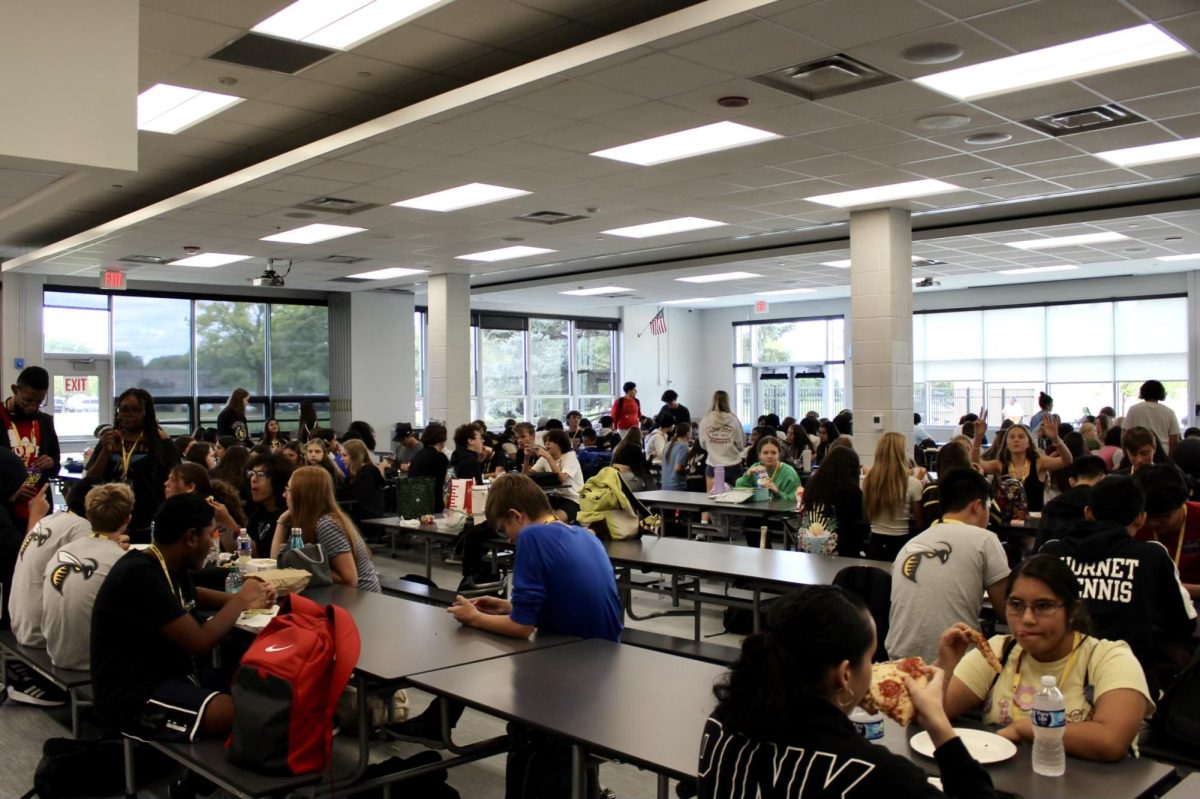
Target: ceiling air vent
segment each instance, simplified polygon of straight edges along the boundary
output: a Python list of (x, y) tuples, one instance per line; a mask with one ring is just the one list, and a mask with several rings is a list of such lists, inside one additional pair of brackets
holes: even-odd
[(319, 197), (312, 200), (293, 206), (293, 208), (318, 211), (343, 215), (349, 215), (378, 207), (378, 204), (368, 203), (348, 199), (331, 197)]
[(1055, 137), (1087, 132), (1146, 121), (1144, 118), (1116, 104), (1108, 104), (1058, 113), (1049, 114), (1021, 121), (1026, 126)]
[(136, 254), (125, 256), (117, 260), (121, 263), (145, 265), (160, 265), (168, 263), (171, 259), (158, 256)]
[(913, 268), (920, 268), (934, 266), (945, 265), (946, 262), (932, 259), (915, 259), (912, 263)]
[(351, 265), (361, 263), (370, 259), (363, 257), (358, 257), (342, 255), (331, 255), (321, 258), (312, 260), (311, 262), (344, 265)]
[(780, 69), (754, 77), (755, 81), (813, 101), (818, 100), (898, 81), (897, 77), (844, 54), (836, 54), (821, 59)]
[(333, 55), (336, 51), (307, 44), (283, 40), (254, 33), (247, 33), (209, 56), (210, 59), (285, 74), (295, 74)]
[(561, 212), (545, 211), (538, 211), (513, 218), (514, 220), (539, 224), (550, 225), (555, 225), (584, 219), (589, 217), (581, 215), (573, 215)]

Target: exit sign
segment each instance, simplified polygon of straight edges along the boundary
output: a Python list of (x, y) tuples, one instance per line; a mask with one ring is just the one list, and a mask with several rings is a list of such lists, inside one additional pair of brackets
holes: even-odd
[(101, 270), (100, 275), (100, 286), (102, 289), (115, 290), (126, 290), (126, 277), (125, 273), (117, 270)]
[(755, 303), (755, 312), (759, 314), (768, 313), (768, 302), (760, 300)]
[(83, 393), (87, 392), (89, 377), (64, 377), (64, 392), (69, 393)]

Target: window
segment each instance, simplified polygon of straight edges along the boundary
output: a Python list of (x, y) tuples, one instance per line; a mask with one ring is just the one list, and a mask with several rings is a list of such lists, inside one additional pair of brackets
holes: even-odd
[(574, 363), (576, 407), (586, 418), (594, 419), (609, 413), (615, 395), (614, 380), (615, 353), (614, 328), (611, 324), (579, 321), (574, 324), (574, 340), (575, 344)]
[(76, 354), (107, 355), (110, 351), (110, 317), (108, 295), (45, 291), (44, 295), (43, 314), (43, 350), (45, 354)]
[(845, 405), (845, 321), (841, 316), (761, 323), (738, 323), (734, 325), (734, 354), (737, 364), (751, 364), (752, 368), (741, 366), (735, 368), (734, 394), (731, 398), (736, 415), (744, 421), (754, 421), (760, 414), (774, 413), (782, 417), (801, 417), (811, 410), (829, 418)]
[(525, 347), (527, 320), (513, 317), (484, 317), (479, 320), (479, 348), (480, 400), (484, 421), (490, 425), (502, 424), (504, 419), (510, 417), (525, 419), (526, 370)]
[(533, 402), (531, 417), (535, 419), (543, 417), (565, 420), (570, 398), (570, 355), (571, 341), (568, 321), (561, 319), (542, 319), (534, 318), (529, 320), (529, 348), (530, 392)]
[(269, 307), (270, 317), (270, 355), (271, 395), (297, 395), (328, 394), (330, 384), (328, 310), (326, 306), (308, 305), (277, 304)]
[(262, 395), (265, 389), (265, 326), (266, 305), (255, 303), (204, 300), (196, 302), (197, 385), (199, 395), (226, 396), (238, 387), (244, 388), (254, 395)]
[(191, 397), (192, 391), (192, 304), (190, 300), (117, 295), (113, 297), (114, 387), (117, 395), (131, 387), (143, 387), (153, 396)]

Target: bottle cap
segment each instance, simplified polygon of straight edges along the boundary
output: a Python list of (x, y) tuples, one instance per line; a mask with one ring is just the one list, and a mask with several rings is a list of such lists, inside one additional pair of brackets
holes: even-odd
[(1041, 685), (1044, 687), (1056, 687), (1056, 678), (1052, 675), (1044, 675), (1041, 679)]

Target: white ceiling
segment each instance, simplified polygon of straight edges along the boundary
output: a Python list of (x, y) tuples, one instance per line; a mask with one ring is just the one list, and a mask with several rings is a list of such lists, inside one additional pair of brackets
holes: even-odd
[[(183, 0), (142, 0), (142, 80), (219, 89), (218, 78), (237, 75), (234, 91), (250, 100), (177, 136), (140, 133), (141, 169), (106, 193), (137, 191), (143, 202), (103, 204), (86, 176), (54, 193), (56, 174), (0, 171), (0, 248), (22, 271), (88, 276), (130, 254), (181, 257), (184, 245), (255, 256), (254, 260), (213, 269), (155, 266), (130, 268), (130, 279), (241, 286), (273, 257), (295, 261), (287, 286), (325, 291), (422, 286), (403, 278), (376, 284), (330, 282), (345, 275), (394, 266), (470, 274), (480, 300), (574, 308), (719, 295), (716, 304), (743, 303), (765, 289), (812, 287), (819, 292), (787, 299), (845, 296), (849, 274), (819, 263), (848, 257), (846, 212), (807, 202), (807, 196), (924, 178), (948, 180), (964, 190), (913, 202), (916, 255), (946, 262), (915, 273), (939, 279), (942, 288), (1189, 269), (1200, 262), (1164, 264), (1154, 256), (1200, 251), (1199, 159), (1118, 170), (1090, 153), (1200, 135), (1200, 12), (1194, 0), (783, 0), (700, 25), (693, 21), (739, 4), (712, 0), (651, 23), (662, 38), (635, 27), (461, 90), (462, 83), (646, 18), (646, 5), (598, 0), (456, 0), (425, 17), (292, 77), (227, 66), (203, 57), (287, 3), (280, 1), (190, 3)], [(945, 41), (964, 48), (956, 67), (1153, 21), (1193, 51), (1174, 60), (963, 104), (910, 82), (947, 66), (910, 64), (899, 53), (916, 44)], [(648, 168), (590, 157), (592, 151), (728, 118), (780, 134), (774, 141)], [(752, 81), (748, 77), (840, 51), (901, 77), (902, 81), (813, 103)], [(1017, 123), (1021, 118), (1117, 101), (1149, 120), (1145, 123), (1054, 139)], [(444, 214), (392, 207), (392, 202), (477, 180), (531, 191), (525, 197)], [(602, 236), (600, 231), (679, 216), (700, 216), (729, 223), (722, 227), (641, 241)], [(1028, 252), (1003, 245), (1007, 240), (1117, 229), (1132, 240), (1090, 247)], [(369, 231), (318, 245), (280, 245), (259, 238), (310, 222), (343, 222)], [(322, 212), (299, 220), (293, 205), (328, 195), (381, 205), (348, 218)], [(229, 173), (224, 189), (109, 222), (178, 188)], [(495, 264), (467, 264), (454, 256), (516, 243), (559, 252)], [(761, 273), (762, 281), (703, 285), (679, 284), (674, 277), (735, 269)], [(337, 131), (349, 145), (314, 146), (281, 159), (281, 168), (253, 165), (279, 152), (280, 141), (297, 145)], [(635, 289), (634, 298), (563, 298), (560, 290), (617, 283)], [(582, 220), (550, 227), (513, 219), (546, 210), (583, 215)], [(1003, 268), (1077, 264), (1077, 270), (1014, 278), (995, 274)], [(925, 129), (920, 118), (957, 113), (971, 120), (953, 131)], [(1002, 145), (974, 147), (963, 138), (985, 130), (1012, 134)], [(370, 260), (350, 266), (312, 262), (335, 253)], [(745, 108), (723, 108), (715, 100), (730, 94), (751, 99)]]

